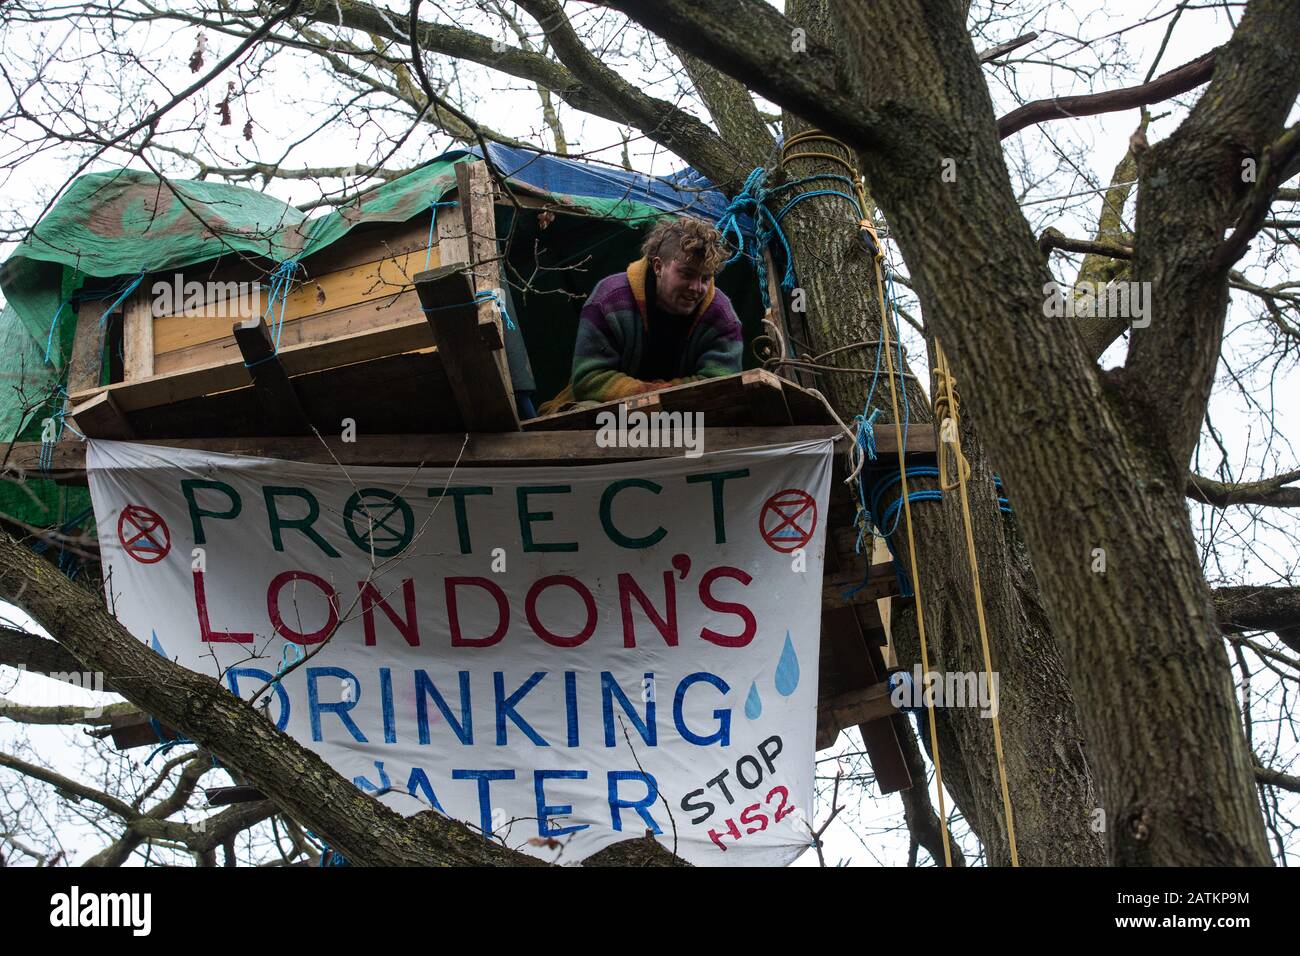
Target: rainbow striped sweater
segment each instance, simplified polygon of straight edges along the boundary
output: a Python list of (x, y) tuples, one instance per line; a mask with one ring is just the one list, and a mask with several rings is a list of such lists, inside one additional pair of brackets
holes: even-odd
[(685, 340), (678, 370), (681, 376), (668, 381), (644, 381), (627, 374), (641, 365), (645, 344), (648, 317), (645, 292), (648, 269), (646, 258), (631, 263), (625, 273), (607, 276), (596, 287), (582, 309), (575, 347), (570, 386), (547, 405), (559, 405), (566, 401), (610, 401), (645, 392), (741, 371), (743, 339), (741, 325), (727, 296), (712, 284), (695, 312)]

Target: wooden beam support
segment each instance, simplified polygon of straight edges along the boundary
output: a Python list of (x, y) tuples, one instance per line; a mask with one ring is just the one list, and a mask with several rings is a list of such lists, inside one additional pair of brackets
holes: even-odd
[[(864, 585), (862, 572), (856, 568), (832, 573), (828, 571), (823, 578), (823, 608), (843, 608), (861, 605), (871, 607), (881, 598), (893, 596), (899, 592), (897, 577), (892, 564), (869, 564)], [(845, 593), (861, 585), (860, 589), (850, 595)]]
[(106, 311), (115, 300), (116, 296), (111, 298), (84, 300), (77, 307), (76, 324), (67, 380), (67, 390), (70, 395), (83, 390), (97, 388), (100, 384), (103, 359), (108, 330), (112, 320), (111, 315), (100, 321)]
[[(149, 715), (136, 712), (112, 717), (108, 726), (87, 732), (92, 736), (111, 739), (115, 748), (119, 750), (126, 750), (149, 746), (157, 746), (160, 742)], [(174, 739), (176, 735), (175, 731), (163, 725), (159, 725), (164, 741)]]
[(268, 431), (284, 435), (309, 434), (311, 423), (295, 389), (276, 352), (263, 317), (259, 316), (233, 324), (233, 334), (244, 359), (244, 363), (263, 411)]
[(130, 440), (137, 437), (126, 412), (119, 403), (115, 393), (109, 390), (104, 390), (89, 399), (73, 406), (70, 413), (77, 429), (85, 435), (93, 437), (120, 440)]
[(154, 374), (154, 329), (150, 295), (143, 284), (129, 298), (125, 307), (123, 348), (124, 362), (124, 381), (133, 381), (150, 377)]
[(471, 431), (519, 431), (519, 424), (508, 374), (504, 366), (504, 350), (484, 348), (481, 327), (485, 323), (495, 326), (498, 320), (494, 317), (484, 318), (474, 300), (473, 286), (463, 267), (453, 264), (415, 275), (414, 281), (455, 399), (466, 428)]
[[(358, 434), (356, 442), (343, 442), (339, 437), (281, 437), (152, 439), (151, 445), (311, 463), (403, 467), (450, 467), (459, 459), (461, 466), (516, 466), (566, 464), (574, 465), (643, 460), (680, 456), (681, 448), (607, 448), (596, 445), (597, 431), (408, 435), (382, 435)], [(721, 427), (704, 429), (704, 447), (711, 452), (829, 437), (838, 432), (838, 426), (806, 427)], [(86, 444), (79, 441), (59, 442), (54, 449), (50, 475), (66, 481), (84, 480)], [(37, 469), (41, 446), (39, 442), (13, 443), (9, 462), (16, 468)]]
[[(432, 344), (429, 325), (422, 313), (417, 317), (394, 324), (343, 335), (322, 341), (311, 341), (281, 348), (278, 359), (290, 377), (427, 348)], [(248, 384), (248, 373), (242, 357), (180, 372), (158, 375), (139, 381), (130, 381), (70, 394), (74, 403), (83, 402), (104, 391), (114, 394), (120, 407), (127, 412), (167, 405), (218, 392), (239, 388)], [(500, 348), (501, 339), (494, 324), (480, 330), (483, 348)]]
[(843, 693), (818, 703), (816, 749), (821, 750), (832, 746), (841, 731), (855, 725), (864, 725), (897, 715), (899, 711), (892, 705), (890, 688), (887, 681)]
[(256, 788), (248, 786), (225, 786), (205, 789), (209, 807), (218, 807), (240, 803), (253, 802), (267, 799), (264, 793)]

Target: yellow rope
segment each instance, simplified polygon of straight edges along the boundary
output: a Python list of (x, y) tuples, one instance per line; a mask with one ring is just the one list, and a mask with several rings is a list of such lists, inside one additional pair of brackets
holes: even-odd
[[(914, 594), (923, 675), (929, 675), (927, 636), (925, 629), (921, 585), (918, 568), (905, 459), (904, 437), (900, 428), (897, 443), (903, 507), (907, 535), (912, 587)], [(896, 426), (901, 420), (890, 338), (890, 323), (884, 300), (884, 280), (881, 266), (883, 251), (875, 231), (868, 222), (867, 226), (874, 241), (874, 262), (882, 329), (883, 347), (886, 357), (893, 418)], [(951, 869), (952, 861), (943, 791), (941, 765), (938, 751), (935, 709), (929, 706), (928, 712), (932, 761), (935, 767), (938, 796), (939, 822), (943, 845), (945, 866)]]
[[(1018, 855), (1013, 816), (1001, 737), (996, 686), (993, 681), (990, 651), (966, 482), (969, 475), (969, 466), (961, 450), (959, 430), (958, 405), (954, 379), (939, 341), (936, 336), (935, 348), (938, 367), (935, 369), (940, 387), (947, 393), (940, 398), (953, 424), (945, 440), (950, 438), (958, 465), (957, 480), (960, 488), (962, 512), (968, 556), (983, 654), (985, 675), (992, 697), (992, 716), (995, 748), (1012, 866), (1018, 868)], [(942, 480), (944, 455), (942, 449), (939, 454)], [(937, 398), (935, 405), (937, 418), (941, 402)]]
[[(970, 466), (961, 449), (959, 430), (959, 401), (955, 381), (937, 337), (935, 343), (938, 366), (935, 370), (939, 394), (933, 403), (936, 420), (940, 421), (942, 444), (950, 444), (957, 478), (955, 484), (949, 480), (946, 452), (940, 447), (938, 454), (941, 490), (960, 489), (964, 527), (983, 654), (985, 677), (993, 697), (992, 716), (995, 746), (1012, 867), (1018, 867), (1018, 852), (1001, 736), (996, 687), (992, 679), (991, 658), (967, 490)], [(900, 431), (897, 442), (902, 500), (907, 534), (911, 577), (914, 595), (923, 675), (929, 675), (928, 647), (906, 468), (903, 435)], [(870, 219), (864, 218), (859, 225), (863, 232), (870, 235), (874, 252), (874, 266), (894, 423), (900, 422), (897, 381), (890, 342), (891, 327), (884, 300), (883, 251), (876, 229)], [(822, 158), (834, 161), (848, 168), (865, 215), (867, 207), (864, 183), (851, 164), (836, 156), (824, 153), (788, 154), (789, 147), (813, 140), (828, 141), (848, 150), (842, 142), (813, 128), (790, 138), (782, 148), (782, 164), (796, 158)], [(932, 763), (935, 767), (941, 835), (943, 840), (945, 866), (951, 867), (952, 863), (943, 792), (941, 764), (938, 751), (935, 708), (928, 707)]]
[[(941, 491), (955, 490), (959, 485), (970, 477), (969, 463), (960, 449), (960, 444), (952, 438), (956, 431), (959, 419), (959, 399), (955, 386), (955, 381), (948, 370), (946, 362), (942, 358), (934, 371), (937, 383), (936, 396), (933, 401), (934, 416), (940, 427), (940, 446), (937, 453)], [(958, 475), (958, 481), (950, 481), (948, 471), (948, 457), (943, 446), (951, 446), (951, 452)]]

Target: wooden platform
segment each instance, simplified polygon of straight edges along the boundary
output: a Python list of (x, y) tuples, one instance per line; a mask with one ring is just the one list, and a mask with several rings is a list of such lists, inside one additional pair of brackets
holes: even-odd
[(833, 425), (834, 419), (820, 399), (794, 383), (766, 371), (756, 369), (735, 374), (668, 388), (584, 408), (560, 412), (524, 421), (522, 428), (527, 431), (549, 431), (595, 429), (602, 414), (611, 413), (618, 415), (620, 406), (626, 406), (628, 412), (703, 413), (705, 426), (728, 425)]
[[(231, 322), (228, 302), (213, 300), (155, 315), (151, 297), (155, 279), (177, 286), (206, 279), (208, 289), (256, 281), (261, 272), (252, 262), (204, 263), (184, 274), (149, 276), (125, 307), (119, 325), (124, 356), (118, 382), (101, 386), (100, 357), (111, 343), (110, 322), (100, 322), (100, 301), (79, 310), (68, 383), (70, 413), (76, 428), (89, 437), (127, 439), (277, 435), (339, 434), (348, 419), (359, 433), (396, 434), (453, 431), (518, 431), (519, 425), (504, 350), (502, 315), (491, 302), (476, 301), (476, 295), (500, 286), (491, 183), (483, 163), (457, 166), (457, 203), (439, 209), (437, 219), (389, 226), (357, 243), (341, 243), (306, 258), (301, 272), (309, 276), (267, 311), (274, 329), (261, 316)], [(431, 225), (436, 226), (436, 245), (428, 245)]]

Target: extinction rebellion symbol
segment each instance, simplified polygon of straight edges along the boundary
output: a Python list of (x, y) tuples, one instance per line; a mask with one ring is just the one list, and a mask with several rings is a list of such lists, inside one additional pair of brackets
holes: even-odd
[(171, 546), (169, 531), (162, 518), (152, 510), (139, 505), (128, 505), (122, 510), (118, 523), (118, 535), (126, 553), (138, 562), (148, 564), (156, 563), (166, 556)]
[(816, 503), (812, 496), (800, 489), (785, 489), (771, 496), (762, 507), (760, 518), (760, 531), (764, 541), (776, 551), (790, 553), (805, 546), (812, 538), (816, 526), (817, 516)]

